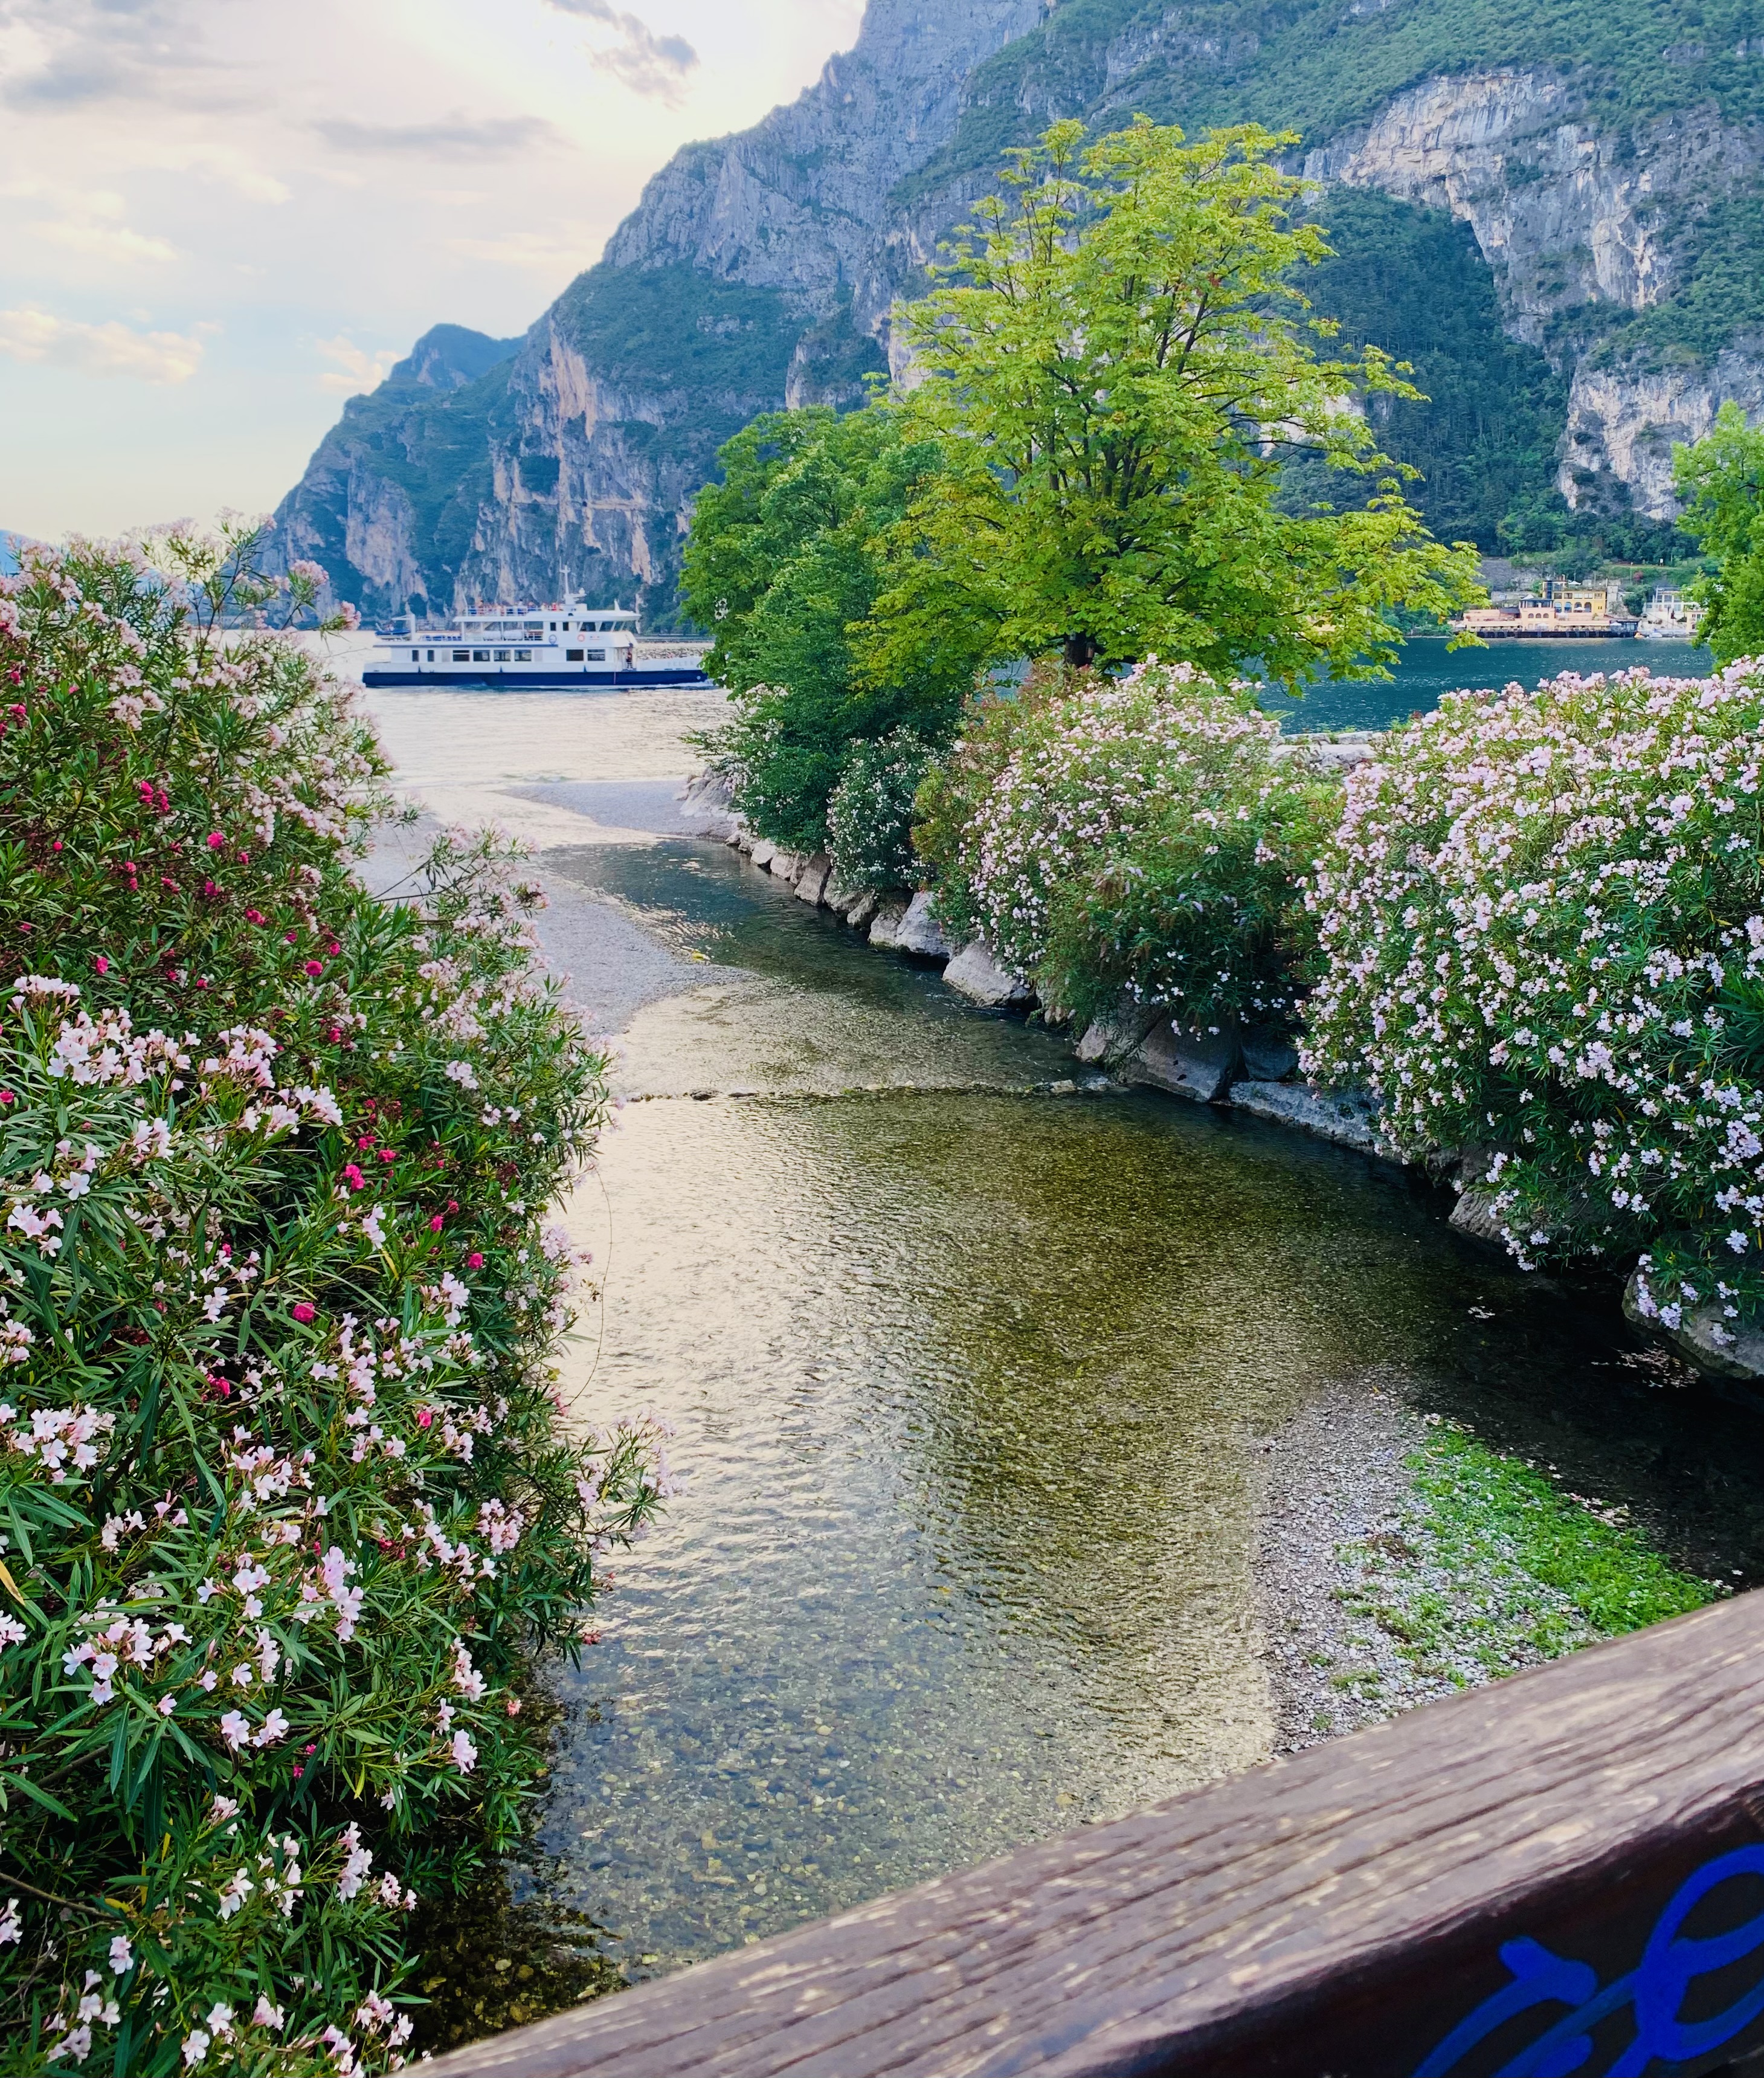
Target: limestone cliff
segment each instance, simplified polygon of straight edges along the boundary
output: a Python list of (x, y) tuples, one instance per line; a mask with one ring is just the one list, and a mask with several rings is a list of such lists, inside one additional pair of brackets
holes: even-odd
[(1499, 282), (1510, 332), (1555, 351), (1573, 371), (1558, 482), (1570, 508), (1619, 498), (1657, 520), (1672, 516), (1671, 444), (1701, 436), (1723, 399), (1735, 397), (1755, 414), (1764, 404), (1764, 338), (1742, 336), (1709, 361), (1680, 353), (1665, 367), (1645, 338), (1628, 343), (1599, 320), (1661, 307), (1684, 284), (1696, 230), (1716, 203), (1757, 193), (1764, 163), (1764, 123), (1724, 121), (1718, 105), (1675, 111), (1632, 127), (1599, 120), (1591, 103), (1591, 79), (1539, 69), (1503, 69), (1428, 80), (1392, 99), (1373, 119), (1306, 156), (1307, 173), (1448, 211), (1468, 223)]
[[(1303, 131), (1304, 169), (1336, 194), (1379, 198), (1383, 215), (1323, 209), (1361, 241), (1335, 272), (1345, 323), (1422, 365), (1438, 422), (1427, 491), (1489, 548), (1508, 515), (1563, 499), (1575, 512), (1670, 516), (1670, 444), (1701, 432), (1724, 396), (1764, 409), (1764, 38), (1732, 42), (1698, 0), (1548, 0), (1521, 14), (1471, 0), (871, 0), (858, 40), (798, 100), (740, 135), (686, 148), (656, 176), (605, 252), (519, 341), (461, 346), (477, 336), (440, 327), (370, 398), (353, 399), (281, 510), (287, 552), (315, 553), (369, 609), (557, 595), (639, 595), (653, 620), (667, 620), (692, 495), (712, 469), (716, 445), (761, 409), (861, 398), (865, 376), (888, 366), (890, 309), (1011, 146), (1062, 114), (1119, 122), (1137, 110), (1190, 127), (1249, 118)], [(1431, 254), (1444, 273), (1391, 298), (1391, 270)], [(1453, 458), (1487, 493), (1440, 490)], [(1455, 224), (1462, 252), (1424, 227)]]

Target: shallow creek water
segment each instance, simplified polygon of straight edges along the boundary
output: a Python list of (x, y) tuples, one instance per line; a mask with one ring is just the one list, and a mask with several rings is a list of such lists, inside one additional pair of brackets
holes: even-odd
[(1440, 1195), (1393, 1169), (1257, 1122), (1145, 1095), (1087, 1091), (1065, 1048), (1015, 1021), (965, 1009), (927, 970), (874, 952), (721, 847), (673, 841), (553, 849), (542, 860), (550, 884), (623, 907), (703, 983), (639, 1012), (624, 1034), (617, 1079), (629, 1100), (569, 1216), (607, 1278), (604, 1313), (570, 1358), (568, 1388), (583, 1419), (652, 1406), (671, 1420), (688, 1487), (651, 1539), (618, 1562), (598, 1644), (552, 1683), (565, 1707), (540, 1830), (544, 1899), (592, 1914), (627, 1973), (648, 1976), (1265, 1758), (1273, 1724), (1252, 1579), (1261, 1491), (1259, 1442), (1324, 1387), (1400, 1392), (1562, 1467), (1583, 1491), (1628, 1501), (1695, 1563), (1749, 1567), (1764, 1550), (1764, 1475), (1756, 1416), (1689, 1392), (1661, 1392), (1633, 1366), (1610, 1298), (1524, 1276), (1445, 1231)]

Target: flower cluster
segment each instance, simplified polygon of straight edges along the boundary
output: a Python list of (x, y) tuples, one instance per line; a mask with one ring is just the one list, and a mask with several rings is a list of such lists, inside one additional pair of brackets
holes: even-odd
[(338, 687), (275, 633), (218, 643), (184, 611), (177, 583), (136, 560), (35, 552), (0, 594), (0, 672), (13, 693), (0, 773), (0, 1794), (8, 1849), (0, 1880), (0, 2010), (29, 2068), (354, 2073), (402, 2062), (412, 2027), (401, 2005), (410, 1910), (514, 1838), (542, 1756), (519, 1700), (536, 1649), (575, 1649), (605, 1548), (639, 1533), (665, 1483), (653, 1434), (640, 1425), (578, 1439), (560, 1434), (548, 1357), (577, 1262), (542, 1221), (603, 1116), (602, 1066), (533, 965), (528, 916), (537, 898), (490, 843), (444, 839), (407, 900), (380, 903), (349, 870), (349, 845), (375, 806), (379, 756)]
[(910, 831), (916, 792), (932, 760), (930, 747), (914, 731), (902, 728), (882, 739), (853, 743), (827, 807), (828, 846), (836, 882), (845, 887), (885, 892), (914, 885), (916, 874)]
[(1680, 1305), (1717, 1300), (1728, 1321), (1764, 1306), (1764, 893), (1760, 789), (1764, 775), (1764, 668), (1742, 663), (1708, 680), (1657, 678), (1641, 670), (1448, 697), (1437, 712), (1391, 734), (1379, 759), (1351, 775), (1341, 829), (1320, 862), (1310, 895), (1320, 933), (1321, 977), (1309, 1007), (1308, 1072), (1374, 1091), (1390, 1141), (1405, 1153), (1459, 1150), (1521, 1262), (1566, 1251), (1608, 1254), (1624, 1265), (1650, 1250), (1645, 1301), (1675, 1325)]
[(999, 757), (962, 820), (946, 868), (945, 904), (982, 934), (1006, 966), (1035, 983), (1044, 1001), (1082, 1016), (1104, 1012), (1121, 999), (1173, 1012), (1189, 1026), (1287, 1023), (1296, 1008), (1292, 963), (1305, 928), (1299, 877), (1336, 794), (1302, 759), (1281, 753), (1279, 724), (1257, 709), (1249, 694), (1152, 659), (1120, 682), (1091, 682), (1048, 699), (1026, 699), (1010, 716)]

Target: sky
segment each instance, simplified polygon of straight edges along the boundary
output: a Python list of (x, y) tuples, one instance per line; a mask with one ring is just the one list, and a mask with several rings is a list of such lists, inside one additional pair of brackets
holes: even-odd
[(863, 0), (0, 0), (0, 528), (38, 537), (119, 534), (173, 519), (269, 510), (292, 485), (348, 395), (373, 386), (430, 324), (450, 320), (502, 337), (523, 332), (575, 274), (592, 263), (651, 175), (686, 141), (744, 128), (814, 81), (828, 56), (854, 41)]

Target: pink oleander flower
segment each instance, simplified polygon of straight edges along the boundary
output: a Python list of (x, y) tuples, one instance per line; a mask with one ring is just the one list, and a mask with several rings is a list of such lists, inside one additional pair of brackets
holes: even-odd
[(304, 1324), (311, 1323), (315, 1316), (315, 1307), (310, 1302), (301, 1301), (295, 1304), (291, 1309), (293, 1317), (296, 1321)]

